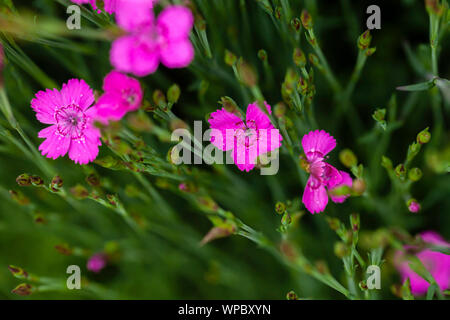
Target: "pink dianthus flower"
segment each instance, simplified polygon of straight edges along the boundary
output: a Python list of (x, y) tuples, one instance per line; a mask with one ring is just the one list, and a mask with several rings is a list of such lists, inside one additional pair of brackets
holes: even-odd
[[(114, 13), (116, 10), (116, 5), (118, 1), (127, 1), (125, 0), (103, 0), (104, 2), (104, 11), (110, 14)], [(70, 0), (74, 3), (79, 4), (77, 5), (87, 4), (91, 4), (93, 10), (99, 13), (102, 11), (100, 10), (99, 10), (95, 0)]]
[[(324, 161), (326, 155), (336, 147), (336, 140), (329, 134), (323, 130), (314, 130), (303, 136), (302, 143), (307, 162), (307, 170), (310, 174), (303, 195), (302, 200), (307, 210), (311, 212), (312, 214), (322, 212), (328, 204), (328, 195), (326, 189), (331, 190), (344, 185), (352, 188), (352, 179), (348, 173), (338, 170)], [(350, 195), (343, 195), (335, 196), (331, 194), (332, 202), (341, 203)]]
[(102, 253), (99, 253), (92, 255), (89, 259), (87, 263), (87, 269), (92, 272), (97, 273), (98, 273), (106, 266), (107, 262), (107, 257)]
[[(436, 281), (440, 289), (443, 291), (448, 289), (450, 285), (450, 255), (428, 249), (425, 249), (416, 254), (417, 257), (431, 274)], [(403, 251), (396, 251), (394, 263), (400, 274), (403, 282), (409, 277), (411, 288), (412, 295), (421, 295), (426, 293), (430, 284), (411, 269)], [(425, 243), (432, 244), (438, 246), (450, 248), (450, 244), (446, 241), (437, 233), (433, 231), (425, 231), (419, 235)], [(415, 248), (412, 246), (403, 246), (406, 250)]]
[(152, 9), (153, 5), (153, 1), (143, 0), (132, 0), (124, 2), (121, 1), (117, 3), (116, 17), (117, 24), (123, 29), (129, 33), (117, 39), (113, 42), (110, 54), (111, 64), (119, 71), (132, 73), (138, 76), (145, 76), (156, 71), (160, 62), (170, 68), (182, 68), (188, 66), (194, 57), (194, 50), (189, 38), (189, 33), (193, 26), (194, 19), (190, 10), (184, 6), (174, 5), (166, 7), (160, 14), (155, 21)]
[(95, 114), (95, 109), (90, 107), (94, 101), (94, 95), (92, 89), (86, 84), (84, 80), (74, 79), (70, 79), (67, 84), (63, 84), (61, 91), (55, 89), (43, 91), (39, 91), (31, 102), (31, 107), (36, 113), (36, 117), (42, 123), (51, 125), (38, 133), (38, 137), (47, 139), (38, 147), (41, 153), (49, 158), (55, 159), (68, 153), (70, 159), (79, 164), (86, 164), (92, 161), (97, 157), (101, 143), (100, 140), (100, 130), (94, 126), (93, 121)]
[[(224, 151), (232, 150), (232, 157), (239, 170), (248, 172), (254, 168), (258, 156), (272, 151), (281, 146), (282, 137), (277, 130), (272, 124), (269, 118), (258, 106), (256, 102), (249, 104), (246, 113), (246, 120), (242, 119), (235, 114), (227, 111), (223, 108), (212, 113), (208, 121), (212, 129), (211, 138), (211, 143), (221, 150)], [(264, 102), (267, 111), (271, 115), (271, 106)]]
[(142, 100), (143, 92), (139, 81), (117, 71), (111, 71), (104, 79), (103, 87), (104, 93), (98, 100), (96, 107), (96, 119), (104, 123), (110, 120), (117, 121), (121, 119), (127, 112), (136, 110), (140, 107)]

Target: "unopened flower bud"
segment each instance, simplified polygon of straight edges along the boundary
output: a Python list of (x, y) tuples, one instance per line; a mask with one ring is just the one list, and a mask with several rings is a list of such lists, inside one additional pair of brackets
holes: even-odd
[(286, 298), (288, 300), (298, 300), (298, 296), (297, 295), (294, 291), (291, 291), (287, 293)]
[(14, 293), (21, 296), (27, 296), (32, 294), (33, 289), (31, 285), (30, 284), (22, 283), (12, 290), (12, 293)]
[(51, 181), (50, 185), (50, 189), (55, 192), (58, 192), (60, 188), (61, 189), (63, 185), (63, 181), (60, 176), (56, 175)]
[(55, 248), (60, 254), (68, 256), (73, 254), (73, 249), (68, 246), (70, 245), (66, 244), (57, 244), (59, 245), (55, 245), (54, 249)]
[(176, 118), (178, 119), (173, 119), (171, 120), (169, 125), (171, 130), (174, 131), (178, 129), (189, 129), (189, 127), (186, 122), (183, 121), (183, 120)]
[(174, 103), (178, 102), (181, 92), (180, 87), (176, 84), (174, 84), (168, 89), (167, 94), (167, 98), (170, 103), (174, 104)]
[(425, 0), (425, 2), (426, 10), (427, 10), (429, 14), (434, 15), (440, 16), (443, 14), (444, 10), (445, 9), (443, 4), (440, 4), (440, 0)]
[(118, 204), (118, 197), (116, 195), (108, 194), (107, 193), (106, 197), (108, 201), (112, 206), (116, 207)]
[(85, 199), (89, 196), (89, 191), (83, 186), (78, 184), (70, 189), (70, 192), (75, 198), (80, 200)]
[(366, 184), (364, 180), (362, 179), (355, 179), (353, 182), (352, 188), (353, 190), (357, 195), (361, 195), (365, 192), (366, 188)]
[(308, 91), (308, 83), (305, 78), (301, 77), (300, 77), (298, 82), (297, 85), (297, 89), (301, 95), (306, 95)]
[(343, 258), (349, 254), (349, 249), (347, 245), (343, 242), (336, 242), (334, 246), (334, 252), (336, 256), (342, 259)]
[(406, 176), (406, 169), (404, 165), (402, 164), (400, 164), (395, 167), (395, 173), (397, 176), (398, 177), (402, 179)]
[(259, 59), (262, 61), (266, 61), (268, 56), (267, 57), (267, 53), (264, 49), (260, 49), (258, 52), (258, 54), (257, 54)]
[(249, 87), (254, 87), (257, 83), (257, 76), (255, 72), (251, 66), (241, 58), (240, 58), (237, 63), (237, 69), (240, 79), (242, 83)]
[(44, 180), (40, 177), (36, 175), (32, 175), (30, 178), (31, 182), (33, 186), (42, 186), (44, 184)]
[(153, 95), (152, 94), (153, 101), (156, 105), (160, 107), (164, 107), (166, 104), (166, 98), (164, 94), (161, 90), (157, 89), (158, 90), (154, 90)]
[(29, 175), (25, 173), (20, 175), (16, 178), (17, 185), (18, 184), (20, 186), (30, 186), (31, 184), (31, 179)]
[(357, 158), (351, 149), (343, 149), (339, 154), (339, 158), (342, 164), (347, 167), (350, 168), (357, 165)]
[(381, 165), (385, 168), (389, 170), (393, 168), (393, 166), (392, 161), (388, 158), (384, 156), (382, 156)]
[(311, 53), (310, 53), (308, 57), (309, 57), (309, 62), (310, 60), (311, 64), (317, 67), (321, 67), (321, 65), (319, 59), (315, 54)]
[(385, 120), (386, 110), (387, 109), (378, 109), (372, 114), (373, 118), (377, 121), (381, 121)]
[(12, 273), (15, 278), (21, 279), (23, 280), (28, 278), (29, 276), (29, 274), (23, 269), (19, 267), (11, 265), (9, 265), (8, 268), (11, 273)]
[(292, 220), (292, 219), (289, 213), (287, 212), (286, 211), (283, 215), (282, 219), (281, 220), (282, 225), (287, 226), (291, 224)]
[(415, 168), (410, 169), (408, 173), (408, 176), (411, 181), (415, 182), (420, 180), (422, 176), (422, 172), (420, 168), (415, 167)]
[(225, 55), (224, 60), (225, 62), (228, 66), (232, 66), (237, 62), (237, 58), (235, 54), (228, 50), (225, 50)]
[(91, 186), (92, 186), (96, 187), (100, 185), (100, 178), (97, 173), (92, 173), (88, 175), (85, 180)]
[(301, 27), (301, 23), (300, 19), (299, 19), (296, 17), (291, 20), (290, 25), (293, 31), (298, 32), (300, 31)]
[(411, 199), (407, 201), (407, 206), (409, 211), (413, 213), (416, 213), (420, 211), (421, 207), (419, 203), (418, 203), (416, 199)]
[(366, 57), (367, 55), (368, 57), (373, 55), (376, 51), (376, 47), (371, 47), (373, 48), (368, 48), (365, 53)]
[(431, 138), (431, 133), (427, 130), (429, 129), (427, 126), (427, 128), (421, 131), (417, 136), (417, 142), (420, 144), (425, 144), (429, 142)]
[(284, 117), (284, 116), (286, 112), (286, 105), (284, 103), (280, 102), (281, 103), (277, 103), (274, 107), (274, 112), (275, 117), (280, 118)]
[(308, 30), (312, 28), (313, 26), (313, 20), (311, 16), (307, 10), (305, 9), (304, 9), (301, 14), (301, 21), (303, 25), (304, 28)]
[(359, 282), (359, 286), (362, 291), (368, 290), (368, 287), (365, 281), (364, 280)]
[(10, 190), (9, 192), (12, 199), (13, 200), (19, 204), (22, 205), (28, 205), (30, 202), (29, 198), (25, 196), (22, 192), (13, 190)]
[(306, 59), (305, 55), (301, 49), (299, 48), (294, 48), (293, 55), (293, 60), (296, 66), (297, 66), (300, 68), (302, 68), (306, 66)]
[(371, 35), (369, 30), (366, 30), (358, 39), (358, 47), (360, 50), (364, 50), (368, 48), (370, 45), (372, 39), (372, 35)]
[(338, 218), (334, 218), (328, 217), (326, 219), (331, 230), (335, 231), (339, 229), (340, 225), (340, 220)]
[(275, 18), (279, 20), (281, 19), (282, 15), (282, 8), (280, 6), (276, 6), (278, 7), (275, 7)]
[(237, 109), (238, 111), (238, 107), (235, 101), (231, 98), (227, 96), (223, 97), (222, 96), (218, 104), (221, 104), (225, 109), (227, 111), (231, 113), (234, 113)]
[(330, 274), (329, 269), (325, 261), (323, 260), (319, 260), (315, 262), (315, 266), (317, 270), (320, 274)]
[(355, 232), (359, 230), (360, 228), (360, 218), (359, 214), (355, 213), (354, 213), (350, 215), (350, 221), (352, 229)]

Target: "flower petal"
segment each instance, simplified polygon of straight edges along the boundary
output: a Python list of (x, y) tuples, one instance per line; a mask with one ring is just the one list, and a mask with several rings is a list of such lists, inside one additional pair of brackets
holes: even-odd
[(324, 185), (322, 184), (312, 176), (309, 178), (302, 197), (302, 201), (308, 211), (312, 213), (312, 214), (322, 212), (328, 204), (328, 196)]
[(61, 156), (63, 156), (68, 152), (71, 142), (70, 136), (64, 136), (58, 133), (56, 124), (46, 128), (42, 130), (38, 133), (38, 138), (44, 138), (46, 139), (39, 147), (40, 152), (41, 150), (42, 155), (46, 156), (47, 158), (56, 159)]
[[(334, 187), (329, 187), (330, 192), (331, 191), (335, 188), (337, 188), (343, 185), (345, 185), (351, 188), (352, 186), (353, 181), (351, 177), (347, 172), (343, 171), (339, 171), (340, 175), (341, 175), (342, 179), (340, 183), (333, 186)], [(330, 193), (331, 200), (336, 203), (341, 203), (345, 201), (350, 195), (345, 195), (335, 196)]]
[(257, 153), (257, 146), (255, 145), (250, 147), (246, 147), (245, 145), (237, 143), (237, 140), (233, 149), (232, 157), (235, 164), (239, 170), (248, 172), (255, 167), (258, 154)]
[(190, 10), (186, 7), (179, 5), (173, 5), (165, 8), (160, 14), (157, 19), (157, 27), (161, 35), (170, 42), (181, 40), (188, 40), (189, 33), (193, 26), (194, 18)]
[(40, 91), (36, 94), (34, 99), (32, 99), (31, 104), (32, 109), (36, 112), (36, 116), (38, 120), (42, 123), (49, 124), (55, 124), (56, 122), (54, 115), (55, 115), (55, 110), (63, 105), (63, 104), (60, 92), (56, 89), (46, 89), (46, 91)]
[[(270, 119), (259, 107), (257, 102), (248, 105), (246, 113), (246, 121), (247, 125), (249, 128), (262, 129), (267, 129), (274, 128), (274, 127), (271, 123)], [(271, 114), (271, 107), (265, 101), (264, 103), (265, 107), (269, 114)]]
[(243, 120), (234, 114), (229, 112), (223, 108), (212, 113), (208, 121), (212, 130), (211, 135), (211, 143), (212, 143), (221, 150), (224, 151), (231, 150), (234, 146), (235, 134), (235, 130), (240, 129), (244, 129), (245, 126)]
[(90, 132), (84, 136), (84, 138), (73, 140), (70, 146), (69, 153), (69, 158), (76, 163), (81, 164), (86, 164), (96, 159), (99, 152), (99, 140), (97, 140), (94, 133)]
[(153, 0), (118, 0), (116, 7), (116, 21), (119, 26), (125, 30), (130, 32), (133, 31), (137, 31), (148, 26), (152, 25), (154, 20), (153, 7)]
[(159, 63), (159, 56), (156, 44), (143, 40), (138, 36), (125, 36), (117, 39), (113, 42), (110, 54), (110, 60), (112, 65), (119, 71), (132, 73), (138, 76), (145, 76), (156, 71)]
[(194, 57), (194, 49), (189, 39), (187, 38), (183, 40), (171, 41), (162, 46), (160, 50), (161, 60), (162, 63), (169, 68), (182, 68), (186, 67), (190, 64)]
[(83, 111), (90, 107), (95, 100), (94, 95), (92, 90), (89, 86), (84, 80), (80, 79), (72, 79), (67, 82), (67, 84), (63, 84), (61, 91), (61, 95), (63, 104), (63, 106), (67, 106), (73, 104), (78, 105)]
[(303, 149), (308, 161), (311, 162), (317, 159), (323, 159), (326, 154), (327, 154), (336, 147), (336, 140), (329, 134), (323, 130), (314, 130), (316, 131), (311, 131), (307, 134), (303, 136), (302, 141), (302, 145)]

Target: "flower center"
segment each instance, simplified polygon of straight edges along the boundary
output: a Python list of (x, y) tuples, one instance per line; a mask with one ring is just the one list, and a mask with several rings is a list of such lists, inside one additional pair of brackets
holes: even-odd
[(57, 123), (57, 127), (58, 133), (64, 136), (70, 136), (73, 140), (81, 138), (86, 127), (86, 123), (87, 121), (86, 116), (79, 106), (74, 104), (72, 104), (67, 106), (57, 109), (55, 113), (55, 119)]

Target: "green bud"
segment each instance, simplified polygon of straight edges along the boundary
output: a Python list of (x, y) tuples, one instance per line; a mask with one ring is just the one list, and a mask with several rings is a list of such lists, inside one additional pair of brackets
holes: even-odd
[(237, 58), (235, 54), (230, 51), (226, 49), (225, 50), (225, 55), (224, 60), (225, 62), (228, 66), (232, 66), (237, 62)]
[(311, 16), (307, 10), (305, 9), (304, 9), (301, 14), (301, 21), (303, 25), (304, 28), (308, 30), (312, 28), (313, 26), (313, 20)]
[(112, 206), (117, 207), (119, 202), (118, 197), (116, 195), (108, 194), (107, 193), (106, 197), (108, 201)]
[(360, 281), (359, 284), (359, 288), (363, 291), (368, 290), (368, 287), (365, 281), (363, 280), (364, 281)]
[(167, 94), (167, 98), (169, 102), (173, 104), (178, 102), (181, 92), (180, 87), (176, 84), (174, 84), (168, 89)]
[(100, 186), (100, 178), (96, 173), (92, 173), (88, 175), (85, 180), (90, 186), (94, 186), (95, 187)]
[(296, 17), (291, 20), (290, 25), (293, 31), (298, 32), (300, 31), (301, 27), (301, 23), (300, 19), (299, 19)]
[(32, 294), (33, 288), (30, 284), (22, 283), (12, 290), (12, 293), (14, 293), (21, 296), (27, 296)]
[(370, 45), (372, 39), (372, 35), (371, 35), (369, 30), (366, 30), (358, 39), (358, 47), (360, 50), (364, 50), (368, 48)]
[(73, 249), (69, 247), (69, 245), (64, 243), (63, 244), (59, 244), (54, 247), (60, 254), (68, 256), (72, 255), (73, 251)]
[(246, 62), (241, 58), (240, 58), (237, 63), (237, 69), (240, 79), (242, 83), (249, 87), (254, 87), (257, 83), (257, 76), (253, 68)]
[(164, 107), (166, 104), (166, 98), (164, 94), (161, 90), (157, 89), (158, 90), (154, 90), (153, 95), (152, 94), (153, 101), (156, 105), (160, 107)]
[(373, 48), (368, 48), (365, 53), (366, 57), (367, 55), (368, 57), (373, 55), (376, 51), (376, 47), (371, 47)]
[(172, 131), (179, 129), (189, 129), (189, 125), (188, 127), (187, 123), (180, 119), (172, 119), (170, 122), (169, 126)]
[(12, 201), (13, 200), (20, 205), (28, 205), (30, 202), (29, 198), (26, 197), (22, 192), (13, 190), (10, 190), (9, 193), (11, 197)]
[(306, 66), (306, 59), (305, 55), (301, 49), (299, 48), (294, 48), (293, 55), (293, 60), (296, 66), (297, 66), (300, 68), (302, 68)]
[(271, 5), (269, 1), (270, 0), (256, 0), (257, 2), (261, 7), (261, 8), (269, 14), (271, 15), (273, 12), (273, 10)]
[(262, 61), (267, 61), (267, 53), (264, 49), (260, 49), (258, 52), (258, 58)]
[(308, 57), (309, 57), (309, 60), (311, 63), (313, 65), (320, 68), (321, 66), (319, 59), (315, 54), (311, 53), (310, 53)]
[(337, 257), (342, 259), (343, 258), (348, 255), (350, 251), (349, 250), (348, 246), (343, 242), (339, 241), (334, 244), (334, 252)]
[(275, 18), (279, 20), (281, 19), (282, 15), (282, 8), (280, 6), (276, 6), (278, 7), (275, 7)]
[(286, 112), (286, 105), (284, 103), (280, 102), (281, 103), (277, 103), (274, 107), (274, 113), (275, 117), (280, 118), (284, 117)]
[(350, 215), (350, 222), (352, 229), (354, 232), (359, 231), (360, 227), (360, 215), (356, 213), (354, 213)]
[(357, 165), (357, 158), (351, 149), (343, 149), (339, 154), (339, 158), (342, 164), (347, 167), (350, 168)]
[(393, 168), (393, 166), (392, 161), (388, 158), (384, 156), (382, 156), (381, 165), (385, 168), (389, 170)]
[(308, 91), (308, 82), (302, 77), (300, 77), (298, 82), (297, 85), (297, 89), (301, 95), (306, 95)]
[(297, 294), (293, 291), (291, 291), (287, 293), (286, 298), (288, 300), (299, 300)]
[(395, 167), (395, 173), (397, 176), (398, 177), (402, 179), (405, 178), (406, 174), (406, 169), (404, 165), (402, 164), (400, 164)]
[(36, 175), (32, 175), (30, 178), (31, 182), (33, 186), (42, 186), (44, 183), (43, 179), (40, 177)]
[(30, 186), (31, 184), (31, 180), (29, 175), (25, 173), (20, 175), (16, 178), (16, 179), (17, 184), (20, 186)]
[(225, 108), (225, 110), (231, 113), (233, 113), (238, 110), (238, 106), (235, 101), (231, 98), (227, 96), (223, 97), (221, 97), (219, 103), (220, 104)]
[(327, 217), (326, 220), (327, 221), (329, 226), (331, 230), (335, 231), (339, 229), (340, 227), (341, 222), (340, 221), (338, 218), (335, 218)]
[(387, 109), (376, 109), (376, 111), (372, 114), (373, 118), (377, 121), (381, 121), (385, 120), (386, 110)]
[(441, 5), (439, 0), (425, 0), (425, 3), (426, 9), (430, 15), (436, 15), (440, 17), (443, 14), (444, 10), (445, 9), (443, 4), (442, 3)]
[(354, 192), (358, 195), (362, 195), (365, 192), (366, 188), (366, 184), (364, 180), (359, 178), (357, 180), (356, 178), (353, 182), (352, 188)]
[(29, 276), (29, 274), (23, 269), (19, 267), (11, 265), (9, 265), (8, 268), (11, 273), (12, 273), (15, 278), (21, 279), (23, 280), (28, 278)]
[(408, 173), (408, 176), (411, 181), (415, 182), (420, 180), (422, 176), (422, 172), (420, 168), (415, 167), (415, 168), (410, 169)]
[(286, 206), (282, 201), (281, 203), (280, 201), (276, 203), (275, 207), (275, 211), (279, 214), (283, 214), (286, 210)]
[(78, 184), (74, 187), (70, 188), (70, 192), (75, 198), (80, 200), (85, 199), (89, 196), (89, 191), (83, 186)]
[(283, 216), (281, 221), (282, 225), (287, 226), (291, 224), (292, 220), (290, 214), (287, 212), (286, 211), (283, 215)]
[(431, 138), (431, 133), (427, 130), (429, 129), (427, 126), (427, 128), (421, 131), (417, 136), (417, 142), (420, 144), (425, 144), (429, 142)]

